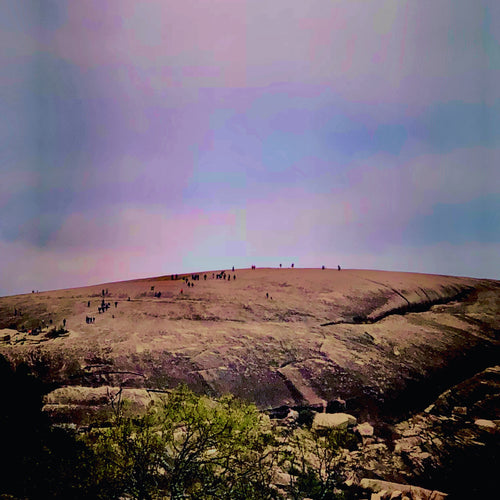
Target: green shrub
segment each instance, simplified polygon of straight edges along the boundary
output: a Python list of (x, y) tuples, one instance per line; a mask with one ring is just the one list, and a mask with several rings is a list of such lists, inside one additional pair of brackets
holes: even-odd
[(149, 499), (161, 497), (167, 492), (171, 498), (213, 499), (217, 498), (240, 499), (268, 499), (277, 497), (270, 487), (274, 460), (273, 438), (269, 424), (253, 405), (244, 403), (231, 396), (226, 396), (218, 400), (196, 395), (182, 386), (159, 403), (152, 405), (145, 416), (138, 418), (124, 418), (120, 413), (112, 427), (88, 436), (101, 463), (100, 482), (109, 482), (110, 489), (114, 488), (137, 499)]
[(268, 417), (260, 413), (254, 405), (245, 403), (231, 396), (215, 399), (197, 395), (183, 386), (151, 405), (143, 416), (127, 417), (126, 402), (118, 398), (112, 401), (114, 416), (108, 427), (78, 433), (52, 426), (42, 411), (42, 397), (47, 389), (26, 365), (20, 364), (15, 371), (4, 357), (0, 356), (0, 381), (4, 387), (4, 411), (0, 413), (0, 436), (8, 455), (0, 485), (0, 496), (36, 499), (120, 499), (129, 498), (150, 500), (158, 498), (210, 500), (220, 499), (241, 500), (268, 500), (281, 498), (273, 483), (273, 474), (280, 468), (291, 473), (291, 479), (286, 498), (324, 500), (338, 498), (338, 487), (341, 468), (341, 449), (351, 445), (352, 435), (345, 432), (333, 431), (320, 435), (307, 429), (296, 429), (289, 437), (281, 436), (279, 441)]
[(288, 491), (292, 498), (297, 500), (306, 497), (316, 500), (332, 500), (342, 498), (342, 494), (335, 493), (335, 489), (341, 482), (342, 460), (342, 450), (351, 446), (352, 436), (346, 431), (333, 429), (327, 432), (319, 433), (302, 428), (295, 431), (289, 438), (287, 451), (283, 455), (282, 467), (287, 468), (292, 478)]
[(297, 420), (297, 424), (302, 427), (304, 426), (310, 429), (312, 425), (314, 418), (315, 412), (307, 408), (304, 408), (299, 410), (299, 416)]

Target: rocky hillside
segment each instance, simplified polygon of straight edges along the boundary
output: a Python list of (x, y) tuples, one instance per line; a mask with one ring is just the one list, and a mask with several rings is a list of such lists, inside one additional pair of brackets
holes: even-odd
[[(256, 403), (262, 409), (309, 406), (333, 408), (339, 405), (370, 421), (402, 419), (409, 412), (425, 408), (441, 391), (498, 360), (500, 320), (500, 283), (496, 281), (431, 275), (359, 270), (297, 269), (247, 269), (201, 273), (197, 276), (170, 276), (0, 298), (0, 352), (14, 364), (28, 363), (43, 380), (54, 384), (54, 388), (73, 387), (76, 396), (60, 405), (62, 413), (77, 409), (96, 388), (117, 387), (155, 391), (166, 390), (184, 382), (194, 390), (215, 395), (230, 392)], [(57, 406), (56, 392), (50, 402)]]

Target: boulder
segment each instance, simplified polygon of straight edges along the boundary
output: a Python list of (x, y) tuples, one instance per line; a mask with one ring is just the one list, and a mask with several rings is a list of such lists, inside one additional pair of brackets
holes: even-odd
[(483, 430), (489, 431), (493, 431), (496, 430), (496, 425), (492, 420), (482, 419), (476, 419), (474, 423), (478, 427)]
[(350, 426), (356, 426), (357, 420), (354, 416), (344, 413), (335, 413), (331, 414), (325, 413), (317, 413), (314, 418), (312, 426), (312, 430), (344, 429), (346, 429)]
[(374, 430), (373, 426), (368, 423), (369, 422), (364, 422), (364, 423), (357, 425), (356, 429), (355, 429), (359, 434), (360, 436), (365, 437), (369, 437), (373, 436)]
[(414, 437), (409, 437), (400, 439), (395, 442), (395, 446), (394, 451), (398, 454), (411, 452), (411, 451), (416, 449), (422, 442), (421, 438), (416, 436), (412, 436)]
[(430, 405), (426, 408), (425, 408), (424, 412), (428, 414), (432, 412), (435, 408), (435, 406), (436, 405), (432, 404)]
[(275, 485), (280, 486), (286, 487), (291, 485), (292, 481), (291, 475), (282, 471), (279, 471), (275, 473), (274, 477), (274, 481), (273, 481)]
[(467, 407), (463, 406), (455, 406), (452, 411), (453, 414), (456, 415), (461, 415), (466, 416), (468, 412)]
[(0, 341), (7, 342), (8, 342), (18, 333), (17, 330), (12, 329), (8, 328), (3, 328), (5, 329), (0, 329)]

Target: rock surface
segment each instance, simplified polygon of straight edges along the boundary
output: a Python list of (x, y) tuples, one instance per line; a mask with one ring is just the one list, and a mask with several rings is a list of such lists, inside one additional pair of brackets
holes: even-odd
[(448, 495), (439, 491), (431, 490), (414, 486), (373, 479), (363, 478), (360, 483), (360, 486), (365, 489), (372, 491), (381, 499), (392, 499), (401, 498), (404, 494), (412, 499), (431, 500), (445, 500)]
[[(110, 411), (112, 401), (119, 393), (129, 401), (133, 411), (143, 409), (154, 396), (184, 382), (197, 392), (219, 395), (228, 392), (255, 403), (262, 409), (279, 412), (290, 427), (297, 425), (304, 407), (317, 409), (316, 424), (339, 411), (353, 416), (342, 418), (341, 426), (353, 426), (358, 419), (359, 449), (343, 453), (349, 485), (355, 486), (359, 477), (385, 479), (396, 484), (391, 491), (387, 485), (372, 495), (400, 495), (415, 498), (416, 492), (403, 487), (413, 483), (429, 490), (453, 491), (455, 473), (479, 499), (496, 477), (487, 467), (498, 458), (500, 413), (500, 369), (498, 364), (500, 321), (500, 283), (495, 281), (404, 273), (351, 270), (256, 269), (235, 271), (236, 280), (216, 280), (210, 271), (191, 287), (171, 276), (0, 298), (0, 327), (9, 329), (0, 346), (0, 353), (14, 365), (25, 363), (44, 381), (58, 387), (45, 397), (45, 409), (55, 422), (87, 425), (91, 419)], [(103, 301), (110, 306), (103, 312), (97, 309)]]
[(369, 437), (373, 436), (374, 430), (373, 426), (366, 422), (363, 423), (358, 425), (357, 425), (355, 429), (358, 434), (363, 437)]
[[(355, 270), (288, 269), (235, 270), (236, 280), (212, 279), (212, 271), (188, 288), (185, 282), (170, 276), (0, 298), (0, 328), (9, 327), (16, 331), (8, 342), (0, 343), (0, 352), (14, 364), (25, 362), (45, 381), (58, 385), (101, 386), (165, 390), (184, 382), (196, 391), (215, 395), (230, 392), (255, 403), (261, 408), (313, 406), (323, 408), (333, 402), (345, 400), (346, 411), (366, 420), (403, 416), (410, 409), (431, 401), (449, 381), (460, 376), (462, 369), (471, 370), (498, 354), (498, 331), (500, 327), (499, 283), (495, 281), (419, 274)], [(68, 331), (48, 335), (49, 329), (64, 325)], [(111, 307), (111, 311), (97, 312), (102, 300)], [(42, 334), (28, 335), (38, 327), (42, 328)], [(86, 317), (94, 317), (95, 321), (88, 323)]]
[[(417, 484), (429, 489), (433, 487), (453, 494), (453, 498), (482, 498), (496, 490), (496, 467), (500, 445), (500, 435), (497, 431), (498, 416), (500, 409), (496, 403), (490, 404), (500, 396), (500, 366), (493, 366), (450, 388), (438, 397), (429, 411), (420, 412), (392, 427), (390, 440), (369, 443), (364, 439), (360, 450), (347, 453), (346, 458), (347, 468), (346, 477), (353, 478), (373, 475), (400, 483)], [(457, 414), (452, 411), (457, 406), (463, 407), (466, 402), (468, 411)]]

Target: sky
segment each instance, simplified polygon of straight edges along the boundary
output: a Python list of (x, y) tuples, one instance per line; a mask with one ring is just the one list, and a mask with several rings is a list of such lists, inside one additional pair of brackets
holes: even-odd
[(500, 279), (500, 2), (493, 0), (346, 1), (324, 0), (154, 0), (139, 2), (132, 0), (0, 0), (0, 296), (176, 273), (252, 266), (336, 267), (396, 270)]

